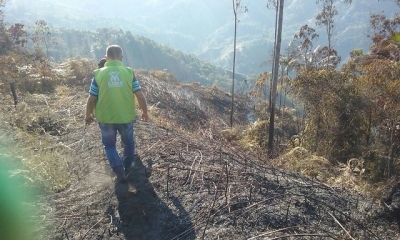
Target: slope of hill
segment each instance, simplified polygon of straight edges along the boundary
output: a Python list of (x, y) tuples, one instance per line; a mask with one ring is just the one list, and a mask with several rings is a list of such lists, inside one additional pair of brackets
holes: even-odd
[[(88, 85), (68, 88), (59, 85), (55, 94), (27, 94), (21, 96), (19, 105), (14, 109), (12, 98), (3, 86), (0, 90), (2, 103), (0, 119), (5, 131), (10, 134), (28, 171), (12, 171), (16, 175), (24, 176), (29, 184), (45, 184), (56, 192), (41, 195), (41, 200), (29, 204), (42, 211), (41, 215), (31, 217), (38, 225), (37, 239), (149, 239), (255, 239), (295, 237), (299, 239), (396, 239), (400, 236), (394, 220), (374, 199), (339, 187), (327, 185), (318, 181), (318, 173), (312, 178), (271, 167), (273, 160), (226, 141), (218, 132), (226, 126), (229, 113), (229, 95), (216, 88), (205, 88), (195, 84), (181, 84), (168, 73), (161, 71), (137, 71), (149, 103), (151, 122), (135, 121), (135, 130), (137, 155), (135, 166), (128, 176), (128, 184), (113, 183), (101, 144), (99, 130), (96, 125), (85, 127), (83, 119)], [(235, 121), (245, 123), (247, 118), (246, 99), (237, 98)], [(70, 72), (63, 63), (58, 72)], [(333, 173), (335, 169), (330, 165), (325, 169)]]
[[(59, 27), (73, 28), (83, 30), (93, 30), (99, 28), (110, 28), (121, 29), (150, 38), (158, 42), (197, 56), (204, 60), (217, 65), (225, 69), (230, 69), (232, 64), (233, 36), (233, 18), (232, 5), (230, 1), (214, 1), (210, 0), (200, 1), (190, 0), (182, 1), (178, 0), (170, 1), (165, 0), (155, 1), (136, 1), (132, 4), (122, 0), (112, 2), (103, 0), (93, 1), (69, 1), (61, 0), (51, 1), (39, 0), (34, 2), (26, 0), (9, 0), (6, 5), (6, 21), (15, 22), (21, 21), (29, 24), (39, 19), (43, 19)], [(260, 64), (270, 58), (273, 44), (275, 19), (273, 10), (267, 10), (265, 1), (261, 0), (242, 1), (242, 5), (247, 6), (250, 12), (239, 14), (238, 39), (237, 71), (244, 74), (257, 74), (270, 68), (260, 68)], [(392, 17), (400, 9), (391, 1), (365, 0), (353, 1), (351, 5), (341, 4), (337, 5), (339, 14), (336, 19), (334, 35), (336, 36), (334, 44), (344, 61), (352, 49), (361, 48), (367, 51), (370, 42), (367, 37), (369, 28), (369, 17), (371, 13), (379, 13), (384, 10), (387, 16)], [(307, 24), (314, 27), (314, 19), (320, 9), (313, 0), (288, 0), (285, 4), (283, 35), (283, 47), (287, 46), (302, 25)], [(323, 28), (316, 27), (320, 35), (320, 39), (317, 44), (325, 45), (325, 32)]]
[[(139, 36), (133, 36), (131, 32), (126, 32), (119, 30), (105, 28), (94, 31), (82, 31), (70, 29), (59, 28), (54, 28), (50, 30), (52, 36), (46, 40), (52, 44), (47, 44), (49, 56), (55, 61), (60, 62), (70, 58), (89, 58), (97, 61), (105, 56), (106, 47), (111, 44), (119, 44), (124, 50), (124, 61), (126, 65), (135, 69), (154, 70), (162, 70), (173, 74), (182, 82), (198, 82), (204, 85), (217, 85), (226, 89), (230, 88), (232, 80), (232, 72), (198, 59), (194, 55), (186, 54), (165, 45), (160, 44), (147, 38)], [(243, 83), (245, 76), (236, 73), (235, 78), (238, 84)]]

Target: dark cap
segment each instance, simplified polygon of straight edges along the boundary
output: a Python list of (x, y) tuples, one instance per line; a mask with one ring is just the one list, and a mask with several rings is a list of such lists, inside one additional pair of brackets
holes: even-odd
[(104, 67), (105, 63), (106, 63), (106, 59), (104, 58), (102, 58), (98, 63), (98, 68), (100, 68)]

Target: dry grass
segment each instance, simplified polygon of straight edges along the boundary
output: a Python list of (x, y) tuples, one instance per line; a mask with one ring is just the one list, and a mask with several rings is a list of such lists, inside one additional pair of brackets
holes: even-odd
[[(56, 84), (54, 93), (46, 94), (39, 94), (19, 93), (19, 103), (16, 108), (12, 105), (13, 101), (6, 88), (0, 90), (3, 104), (0, 109), (3, 114), (0, 117), (4, 127), (12, 136), (16, 154), (23, 166), (22, 168), (30, 174), (23, 174), (33, 184), (57, 191), (63, 190), (71, 181), (71, 168), (79, 162), (79, 156), (71, 156), (70, 149), (61, 142), (65, 140), (63, 136), (83, 129), (84, 115), (87, 94), (87, 89)], [(218, 137), (217, 129), (227, 125), (226, 123), (229, 118), (228, 108), (230, 101), (230, 97), (216, 87), (204, 88), (197, 84), (180, 84), (171, 74), (161, 71), (136, 71), (137, 77), (140, 81), (148, 101), (150, 120), (166, 129), (187, 133), (207, 135), (211, 138)], [(57, 77), (60, 83), (71, 79), (70, 68), (69, 64), (60, 64)], [(242, 117), (240, 114), (245, 114), (243, 100), (238, 98), (237, 106), (238, 112), (235, 116), (235, 121), (239, 122)]]
[(336, 165), (331, 163), (328, 159), (314, 155), (304, 148), (300, 147), (296, 147), (291, 149), (286, 153), (271, 161), (271, 164), (279, 168), (301, 173), (301, 174), (320, 181), (329, 185), (361, 193), (366, 196), (373, 197), (379, 200), (398, 179), (392, 179), (386, 182), (377, 182), (379, 183), (368, 181), (368, 176), (354, 172), (349, 164), (340, 164)]
[(27, 134), (20, 131), (15, 131), (11, 134), (14, 139), (13, 144), (4, 142), (0, 143), (4, 146), (13, 146), (1, 151), (4, 155), (6, 151), (7, 158), (16, 160), (16, 168), (12, 171), (12, 175), (15, 175), (24, 179), (29, 183), (45, 191), (51, 189), (55, 191), (59, 191), (64, 189), (68, 185), (70, 180), (66, 168), (67, 155), (61, 151), (45, 150), (46, 146), (52, 145), (43, 139), (37, 140), (40, 139), (32, 135)]
[(303, 174), (311, 177), (316, 178), (321, 181), (325, 181), (333, 176), (332, 171), (333, 167), (328, 160), (322, 157), (316, 156), (309, 153), (309, 151), (301, 147), (296, 147), (291, 150), (285, 154), (276, 159), (273, 162), (276, 167), (287, 169), (292, 171), (299, 172)]
[[(286, 177), (286, 184), (293, 186), (286, 194), (281, 177), (275, 167), (297, 172), (323, 182), (378, 197), (383, 195), (389, 185), (371, 184), (361, 176), (356, 176), (347, 165), (335, 166), (326, 159), (312, 154), (302, 147), (296, 147), (275, 159), (269, 159), (264, 149), (268, 122), (259, 122), (248, 127), (240, 124), (246, 120), (249, 108), (245, 99), (238, 97), (234, 118), (235, 128), (228, 128), (231, 96), (215, 87), (206, 88), (196, 84), (180, 84), (170, 74), (160, 71), (143, 72), (137, 71), (137, 77), (141, 83), (149, 104), (150, 124), (138, 124), (139, 152), (152, 172), (149, 179), (137, 181), (140, 191), (147, 188), (150, 197), (145, 196), (144, 205), (157, 216), (168, 211), (158, 208), (165, 194), (165, 186), (174, 182), (166, 192), (180, 197), (184, 208), (191, 209), (190, 216), (195, 226), (199, 227), (203, 222), (204, 214), (217, 209), (209, 205), (210, 196), (214, 198), (220, 208), (213, 214), (207, 231), (224, 231), (225, 226), (218, 226), (225, 218), (227, 226), (233, 225), (226, 234), (229, 239), (239, 236), (240, 226), (252, 232), (249, 237), (256, 232), (255, 226), (271, 226), (272, 219), (279, 228), (287, 225), (278, 225), (286, 213), (286, 224), (293, 224), (292, 220), (303, 221), (310, 217), (317, 218), (318, 225), (331, 226), (329, 220), (315, 213), (302, 211), (313, 203), (326, 215), (331, 209), (320, 203), (318, 196), (333, 197), (334, 191), (325, 192), (324, 184), (306, 179), (299, 175), (295, 178)], [(13, 146), (12, 150), (0, 151), (14, 157), (22, 165), (15, 168), (11, 173), (24, 177), (29, 184), (40, 186), (45, 190), (59, 191), (55, 212), (61, 216), (72, 216), (72, 218), (46, 219), (48, 223), (58, 227), (57, 238), (69, 238), (63, 234), (74, 231), (74, 237), (84, 238), (89, 231), (93, 231), (90, 239), (111, 233), (103, 230), (113, 225), (118, 216), (112, 216), (112, 224), (102, 216), (110, 209), (110, 193), (98, 182), (105, 176), (96, 172), (107, 164), (101, 151), (101, 141), (94, 139), (99, 131), (94, 125), (90, 132), (84, 126), (84, 114), (88, 86), (77, 88), (57, 85), (53, 94), (28, 94), (20, 96), (20, 104), (14, 109), (12, 97), (0, 86), (0, 99), (4, 103), (0, 107), (0, 118), (4, 131), (0, 131), (0, 146)], [(218, 183), (225, 170), (232, 187), (227, 183), (225, 194), (216, 188), (215, 195), (210, 193), (211, 183)], [(304, 195), (304, 182), (311, 182), (317, 190), (308, 193), (316, 194), (315, 201), (305, 201), (309, 194)], [(174, 210), (173, 219), (181, 213), (179, 207), (168, 196), (164, 201)], [(121, 215), (121, 219), (132, 218), (135, 224), (144, 216), (140, 210), (139, 215)], [(224, 213), (225, 199), (237, 208), (231, 212), (230, 208)], [(339, 207), (340, 211), (348, 212), (349, 201), (338, 201), (346, 204)], [(88, 214), (89, 210), (98, 213), (103, 222)], [(186, 166), (183, 170), (176, 169), (169, 172), (171, 163), (176, 166)], [(67, 75), (70, 85), (76, 80)], [(158, 222), (165, 222), (166, 218), (160, 217)], [(227, 223), (238, 218), (241, 222)], [(139, 206), (134, 202), (130, 202), (129, 206)], [(154, 123), (165, 128), (160, 130)], [(258, 201), (267, 198), (273, 201)], [(169, 167), (161, 172), (164, 165)], [(296, 197), (303, 196), (294, 203)], [(188, 176), (186, 169), (191, 169)], [(195, 202), (196, 197), (202, 201)], [(147, 179), (146, 173), (141, 175)]]
[[(57, 87), (57, 94), (27, 94), (21, 97), (20, 102), (15, 109), (9, 105), (3, 105), (2, 110), (5, 114), (1, 115), (1, 119), (2, 125), (6, 130), (13, 146), (13, 153), (22, 165), (23, 170), (19, 171), (29, 182), (44, 189), (51, 189), (55, 191), (61, 191), (69, 184), (71, 177), (67, 169), (69, 165), (73, 165), (77, 160), (70, 156), (69, 151), (59, 140), (61, 135), (73, 130), (82, 124), (77, 117), (81, 114), (84, 98), (77, 95), (74, 89), (63, 87)], [(11, 99), (4, 97), (3, 102), (11, 102)]]
[[(63, 190), (69, 183), (71, 178), (69, 168), (79, 160), (70, 156), (70, 150), (59, 141), (61, 134), (82, 130), (87, 93), (85, 89), (62, 86), (56, 86), (54, 94), (28, 94), (20, 96), (20, 103), (15, 109), (12, 104), (13, 100), (9, 94), (0, 94), (4, 104), (0, 107), (3, 113), (0, 118), (12, 138), (17, 150), (17, 156), (23, 164), (23, 168), (20, 172), (28, 171), (35, 174), (23, 174), (33, 183), (58, 191)], [(234, 118), (235, 128), (228, 128), (229, 118), (230, 96), (214, 86), (206, 88), (195, 83), (189, 84), (180, 84), (171, 74), (161, 71), (136, 71), (137, 78), (140, 80), (148, 101), (150, 120), (163, 128), (190, 134), (197, 134), (203, 137), (237, 143), (242, 147), (265, 154), (260, 148), (266, 147), (266, 127), (269, 121), (262, 121), (247, 127), (239, 124), (245, 120), (248, 109), (245, 99), (238, 97)], [(271, 162), (274, 166), (292, 171), (298, 172), (326, 183), (370, 194), (377, 188), (385, 189), (384, 185), (371, 184), (361, 176), (357, 176), (345, 165), (335, 166), (326, 159), (309, 153), (306, 149), (297, 147), (280, 156)], [(43, 127), (43, 122), (50, 125), (58, 131)], [(1, 89), (1, 93), (6, 93), (7, 89)], [(44, 119), (41, 124), (37, 123)]]
[(21, 161), (24, 167), (31, 173), (28, 178), (34, 185), (45, 187), (45, 189), (51, 189), (57, 192), (63, 190), (70, 182), (70, 178), (67, 167), (72, 162), (64, 148), (56, 145), (57, 144), (46, 139), (42, 139), (38, 141), (39, 137), (32, 135), (30, 136), (22, 133), (25, 137), (25, 140), (19, 139), (19, 149), (23, 149), (23, 151), (19, 153), (22, 157)]

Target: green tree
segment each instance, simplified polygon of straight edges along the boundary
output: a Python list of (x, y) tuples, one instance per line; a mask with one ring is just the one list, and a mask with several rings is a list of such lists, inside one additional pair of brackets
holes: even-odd
[(357, 94), (353, 84), (355, 76), (347, 73), (334, 70), (322, 70), (311, 70), (302, 72), (292, 80), (292, 92), (305, 104), (307, 123), (303, 132), (303, 139), (304, 146), (310, 149), (317, 154), (342, 161), (346, 161), (348, 157), (357, 156), (361, 151), (359, 147), (361, 134), (359, 125), (360, 117), (357, 110), (360, 106), (361, 100)]
[(400, 23), (398, 15), (391, 19), (382, 14), (373, 14), (370, 21), (372, 33), (371, 38), (372, 43), (370, 47), (370, 52), (366, 54), (360, 49), (352, 50), (350, 61), (344, 65), (342, 70), (353, 74), (360, 77), (355, 78), (353, 83), (356, 95), (360, 96), (361, 100), (357, 111), (362, 118), (360, 125), (360, 134), (363, 139), (362, 143), (364, 148), (371, 152), (375, 152), (382, 157), (370, 160), (373, 172), (372, 177), (380, 180), (384, 177), (389, 177), (394, 174), (394, 166), (399, 163), (398, 159), (400, 152), (400, 126), (399, 119), (400, 111), (398, 107), (400, 103), (399, 93), (400, 83), (399, 75), (400, 71), (398, 64), (399, 60), (399, 53), (400, 35), (397, 33)]
[(382, 171), (380, 175), (390, 177), (393, 173), (394, 158), (399, 155), (400, 151), (399, 133), (398, 130), (400, 110), (398, 107), (400, 104), (400, 95), (398, 91), (400, 88), (400, 68), (395, 61), (380, 59), (366, 62), (359, 67), (363, 74), (354, 82), (357, 93), (362, 96), (363, 102), (366, 107), (358, 109), (363, 113), (364, 119), (365, 139), (369, 149), (378, 151), (382, 155), (387, 157), (386, 165), (386, 169)]
[(394, 18), (388, 18), (382, 14), (372, 14), (370, 20), (371, 28), (373, 32), (371, 36), (372, 43), (370, 49), (372, 58), (387, 59), (399, 61), (400, 55), (400, 15), (397, 14)]

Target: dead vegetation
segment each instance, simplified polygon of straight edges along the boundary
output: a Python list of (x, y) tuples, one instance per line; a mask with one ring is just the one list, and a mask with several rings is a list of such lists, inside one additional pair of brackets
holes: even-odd
[[(84, 127), (83, 119), (87, 88), (58, 86), (53, 94), (25, 94), (20, 96), (20, 103), (15, 109), (10, 95), (2, 93), (1, 120), (7, 134), (2, 136), (12, 139), (28, 174), (21, 172), (32, 183), (56, 191), (54, 195), (43, 194), (35, 206), (43, 212), (43, 216), (36, 219), (41, 227), (36, 236), (41, 239), (84, 239), (291, 239), (397, 239), (399, 235), (396, 221), (387, 214), (377, 202), (377, 195), (370, 197), (361, 194), (363, 188), (353, 188), (362, 182), (350, 167), (335, 168), (325, 159), (311, 154), (305, 149), (297, 147), (276, 159), (268, 159), (253, 136), (262, 131), (255, 126), (253, 131), (238, 127), (227, 130), (230, 101), (229, 95), (215, 87), (205, 88), (195, 84), (179, 84), (169, 73), (137, 71), (137, 77), (141, 82), (150, 106), (151, 121), (147, 123), (139, 121), (135, 123), (135, 130), (137, 153), (136, 166), (129, 175), (127, 185), (113, 184), (102, 148), (97, 126)], [(237, 98), (235, 123), (245, 122), (249, 113), (246, 98)], [(247, 136), (249, 141), (238, 145)]]

